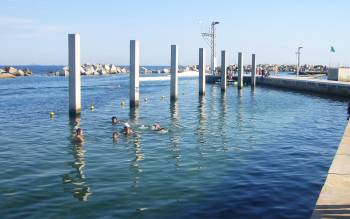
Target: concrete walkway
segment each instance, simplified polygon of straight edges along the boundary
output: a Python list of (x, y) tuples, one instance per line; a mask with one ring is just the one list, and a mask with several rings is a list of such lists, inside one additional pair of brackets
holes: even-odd
[(350, 121), (346, 128), (342, 139), (332, 163), (332, 164), (328, 172), (327, 178), (319, 196), (317, 203), (311, 218), (313, 219), (320, 218), (350, 218)]

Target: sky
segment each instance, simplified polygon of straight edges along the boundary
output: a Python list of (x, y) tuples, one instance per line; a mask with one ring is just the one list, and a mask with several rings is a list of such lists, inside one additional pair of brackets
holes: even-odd
[[(333, 64), (350, 66), (350, 34), (349, 21), (350, 1), (346, 0), (178, 0), (101, 0), (97, 1), (87, 0), (61, 0), (57, 1), (39, 0), (1, 0), (0, 27), (0, 64), (7, 65), (24, 64), (49, 64), (66, 65), (68, 61), (68, 33), (79, 33), (81, 37), (81, 63), (113, 63), (119, 65), (129, 65), (129, 46), (130, 40), (136, 39), (140, 40), (141, 48), (141, 65), (170, 65), (170, 44), (176, 44), (179, 48), (179, 64), (183, 65), (192, 64), (198, 64), (198, 48), (202, 47), (210, 49), (199, 33), (207, 31), (212, 20), (221, 22), (217, 27), (217, 39), (218, 57), (221, 50), (226, 50), (229, 64), (237, 63), (237, 52), (243, 52), (245, 63), (250, 62), (251, 53), (256, 53), (257, 63), (295, 64), (297, 60), (295, 52), (298, 46), (302, 46), (301, 64), (329, 64), (330, 56), (330, 45), (334, 46), (336, 53), (332, 55), (331, 60)], [(209, 64), (209, 53), (207, 58)]]

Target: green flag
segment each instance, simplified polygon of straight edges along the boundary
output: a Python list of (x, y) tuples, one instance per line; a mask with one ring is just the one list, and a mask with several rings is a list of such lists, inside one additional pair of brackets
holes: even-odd
[(334, 47), (332, 45), (330, 50), (333, 54), (334, 53), (336, 52)]

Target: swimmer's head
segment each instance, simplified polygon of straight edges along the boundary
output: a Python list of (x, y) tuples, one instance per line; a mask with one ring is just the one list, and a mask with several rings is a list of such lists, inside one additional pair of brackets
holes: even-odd
[(113, 124), (117, 123), (117, 117), (113, 116), (112, 118), (112, 122)]
[(82, 135), (83, 131), (81, 128), (77, 128), (76, 131), (76, 135)]
[(119, 134), (117, 132), (113, 132), (112, 137), (114, 140), (118, 139), (119, 138)]

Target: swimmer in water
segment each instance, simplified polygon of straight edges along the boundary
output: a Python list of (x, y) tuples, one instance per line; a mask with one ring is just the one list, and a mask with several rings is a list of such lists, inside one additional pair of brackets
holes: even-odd
[(117, 117), (113, 116), (112, 119), (112, 124), (117, 124), (118, 122), (118, 121)]
[(76, 129), (76, 133), (74, 139), (75, 142), (81, 144), (84, 142), (83, 131), (81, 128), (77, 128), (79, 129)]
[(166, 128), (162, 128), (159, 123), (155, 123), (155, 124), (151, 126), (151, 129), (155, 131), (159, 131), (164, 132), (168, 130)]
[(133, 134), (133, 130), (132, 129), (128, 123), (126, 123), (125, 122), (124, 127), (122, 131), (122, 133), (126, 134), (124, 135), (129, 135)]
[(113, 141), (117, 141), (119, 138), (119, 133), (115, 132), (113, 132), (112, 137)]

